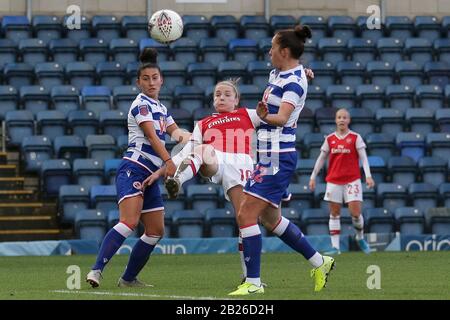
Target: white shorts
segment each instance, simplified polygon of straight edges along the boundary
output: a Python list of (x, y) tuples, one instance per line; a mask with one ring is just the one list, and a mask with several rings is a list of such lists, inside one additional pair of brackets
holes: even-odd
[(237, 185), (240, 185), (244, 187), (253, 170), (254, 167), (252, 158), (246, 154), (242, 154), (226, 153), (216, 150), (215, 149), (215, 153), (218, 161), (218, 168), (217, 173), (213, 176), (209, 178), (212, 183), (218, 184), (222, 184), (225, 197), (229, 202), (230, 200), (227, 193), (229, 189)]
[(340, 185), (331, 183), (327, 183), (325, 195), (323, 200), (337, 203), (341, 203), (344, 201), (346, 203), (353, 201), (363, 201), (362, 190), (362, 184), (360, 179), (358, 179), (348, 184)]

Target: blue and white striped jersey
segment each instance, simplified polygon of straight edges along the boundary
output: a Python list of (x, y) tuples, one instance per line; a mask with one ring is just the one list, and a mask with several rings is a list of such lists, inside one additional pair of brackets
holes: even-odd
[(162, 165), (162, 161), (152, 147), (148, 139), (139, 125), (144, 122), (148, 121), (152, 121), (157, 134), (160, 139), (162, 144), (165, 145), (165, 136), (167, 127), (175, 123), (171, 115), (169, 115), (166, 107), (158, 101), (151, 98), (142, 93), (140, 93), (133, 102), (128, 113), (128, 128), (129, 132), (128, 141), (128, 148), (124, 158), (142, 165), (150, 171), (154, 171)]
[(294, 109), (284, 127), (278, 127), (262, 122), (257, 132), (258, 142), (257, 148), (259, 152), (271, 151), (276, 152), (287, 152), (296, 151), (295, 146), (297, 121), (300, 113), (304, 106), (307, 92), (307, 80), (302, 64), (292, 69), (280, 72), (279, 70), (275, 69), (271, 71), (268, 84), (264, 93), (263, 102), (268, 103), (269, 114), (277, 114), (280, 106), (282, 102), (287, 102), (293, 105)]

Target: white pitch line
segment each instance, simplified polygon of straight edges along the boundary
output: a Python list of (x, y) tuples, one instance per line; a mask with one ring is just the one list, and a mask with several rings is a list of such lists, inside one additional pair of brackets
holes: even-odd
[(54, 293), (73, 294), (89, 294), (94, 295), (117, 296), (139, 297), (160, 298), (178, 299), (195, 300), (234, 300), (232, 299), (223, 298), (209, 297), (201, 297), (187, 296), (165, 295), (150, 294), (138, 293), (119, 293), (104, 291), (89, 291), (67, 290), (52, 290), (48, 292)]

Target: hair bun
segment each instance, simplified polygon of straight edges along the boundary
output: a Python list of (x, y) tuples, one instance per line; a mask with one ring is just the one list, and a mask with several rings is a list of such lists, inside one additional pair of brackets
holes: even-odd
[(157, 53), (156, 49), (152, 48), (144, 48), (139, 57), (139, 59), (142, 64), (149, 63), (156, 64), (157, 62), (157, 57), (158, 53)]
[(294, 30), (295, 33), (298, 38), (302, 39), (303, 42), (306, 42), (306, 39), (312, 37), (312, 32), (309, 26), (305, 25), (297, 25)]

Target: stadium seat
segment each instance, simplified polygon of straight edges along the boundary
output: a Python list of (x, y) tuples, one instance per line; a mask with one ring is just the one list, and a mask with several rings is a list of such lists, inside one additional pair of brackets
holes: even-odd
[(301, 157), (304, 158), (311, 158), (316, 159), (320, 153), (320, 149), (324, 141), (326, 134), (324, 133), (315, 133), (311, 132), (304, 135), (303, 142), (305, 154)]
[(450, 16), (444, 16), (442, 19), (442, 26), (444, 37), (449, 38), (450, 36)]
[(47, 88), (51, 88), (55, 86), (64, 85), (64, 69), (62, 65), (58, 63), (50, 62), (45, 62), (43, 63), (37, 63), (34, 70), (38, 84)]
[[(373, 132), (375, 128), (374, 117), (373, 113), (370, 109), (360, 108), (349, 108), (348, 111), (350, 113), (351, 121), (350, 126), (352, 130), (358, 133), (363, 137), (367, 134)], [(345, 106), (345, 104), (342, 105)]]
[(430, 208), (425, 211), (425, 219), (427, 227), (428, 232), (432, 234), (441, 235), (446, 235), (450, 234), (450, 208), (444, 208), (438, 207), (440, 208)]
[(385, 87), (394, 83), (394, 70), (393, 65), (388, 62), (382, 61), (369, 61), (366, 66), (367, 77), (373, 85), (377, 85), (384, 89)]
[(91, 207), (98, 210), (102, 210), (105, 212), (109, 212), (109, 210), (113, 210), (118, 209), (117, 198), (116, 185), (92, 185), (90, 189), (90, 193)]
[(89, 38), (80, 40), (79, 47), (79, 52), (82, 60), (94, 66), (98, 63), (108, 60), (108, 42), (101, 38)]
[(303, 108), (300, 113), (300, 115), (297, 121), (296, 138), (297, 145), (301, 145), (301, 141), (302, 141), (305, 134), (314, 131), (314, 113), (307, 107), (303, 107)]
[(340, 83), (343, 85), (349, 86), (353, 88), (359, 85), (364, 84), (365, 78), (365, 66), (358, 61), (340, 61), (337, 65), (336, 71), (340, 78)]
[(88, 154), (90, 158), (96, 159), (100, 161), (103, 161), (107, 159), (112, 159), (116, 157), (116, 146), (115, 142), (114, 137), (109, 135), (105, 134), (103, 135), (87, 135), (85, 140), (86, 142), (86, 146), (88, 149)]
[(221, 38), (206, 38), (200, 40), (199, 45), (199, 49), (204, 62), (208, 62), (217, 67), (221, 61), (227, 61), (227, 42)]
[(75, 233), (78, 238), (82, 240), (95, 240), (99, 246), (106, 233), (107, 223), (106, 216), (104, 212), (100, 210), (90, 209), (92, 210), (84, 210), (80, 211), (76, 214), (75, 221)]
[(183, 21), (184, 36), (197, 42), (202, 39), (210, 36), (211, 29), (211, 25), (206, 16), (202, 15), (183, 15), (182, 19)]
[[(116, 224), (120, 222), (120, 211), (118, 210), (109, 210), (107, 214), (107, 228), (109, 229), (113, 228)], [(130, 235), (129, 238), (135, 237), (134, 238), (138, 237), (138, 231), (139, 227), (140, 226), (136, 227)], [(168, 238), (169, 234), (165, 232), (164, 236)], [(166, 217), (165, 215), (165, 217), (164, 216), (166, 222)], [(166, 225), (166, 223), (165, 222), (165, 227)]]
[(5, 83), (16, 88), (19, 88), (23, 86), (28, 86), (33, 84), (34, 76), (34, 71), (32, 66), (26, 63), (6, 63), (3, 68), (3, 78)]
[(375, 85), (359, 85), (356, 89), (356, 96), (358, 103), (360, 107), (368, 109), (375, 113), (380, 109), (384, 108), (384, 100), (385, 102), (384, 90), (381, 86)]
[(430, 39), (428, 40), (433, 41), (436, 39), (440, 38), (441, 26), (437, 18), (433, 16), (416, 16), (414, 20), (414, 28), (418, 37), (423, 38)]
[(100, 85), (108, 87), (112, 90), (114, 87), (124, 85), (126, 73), (125, 72), (125, 68), (118, 62), (99, 62), (96, 67), (96, 71), (98, 79)]
[(354, 236), (355, 232), (352, 221), (352, 217), (347, 207), (342, 207), (340, 211), (340, 217), (341, 229), (340, 233), (341, 235), (345, 235)]
[(58, 199), (58, 207), (61, 214), (61, 221), (64, 225), (67, 223), (73, 225), (75, 221), (76, 213), (89, 208), (89, 191), (82, 186), (78, 185), (62, 185), (59, 190)]
[(178, 86), (185, 84), (186, 70), (184, 63), (176, 61), (164, 61), (159, 63), (160, 68), (162, 72), (164, 80), (164, 85), (167, 89), (172, 91)]
[(62, 23), (60, 17), (56, 16), (42, 15), (36, 15), (32, 17), (32, 24), (36, 38), (42, 39), (46, 44), (51, 40), (61, 38), (62, 34)]
[(425, 155), (425, 137), (423, 134), (414, 132), (397, 132), (396, 142), (397, 148), (399, 148), (402, 156), (409, 156), (417, 163), (418, 160)]
[(327, 27), (328, 29), (327, 21), (323, 16), (303, 15), (304, 16), (300, 16), (299, 20), (300, 24), (304, 25), (308, 25), (312, 30), (312, 38), (315, 39), (319, 39), (323, 38), (327, 36)]
[(366, 208), (375, 208), (377, 203), (376, 193), (375, 189), (377, 188), (368, 188), (366, 183), (363, 183), (362, 186), (364, 200), (362, 204), (363, 209)]
[[(353, 62), (358, 62), (365, 67), (368, 62), (375, 60), (376, 56), (375, 44), (375, 40), (364, 38), (365, 39), (357, 38), (348, 39), (347, 48), (351, 57)], [(375, 30), (370, 30), (370, 32), (377, 31)]]
[(405, 16), (387, 16), (385, 19), (385, 25), (387, 29), (389, 36), (393, 38), (397, 38), (404, 41), (408, 38), (413, 36), (414, 28), (413, 24), (409, 17)]
[(194, 63), (197, 62), (198, 56), (198, 51), (197, 42), (190, 38), (184, 37), (179, 39), (176, 41), (171, 43), (170, 46), (175, 61), (182, 61), (186, 65), (190, 63)]
[(377, 49), (378, 55), (381, 61), (389, 63), (391, 65), (395, 65), (398, 61), (402, 61), (403, 57), (403, 48), (404, 44), (403, 41), (397, 38), (380, 38), (377, 42)]
[(307, 235), (329, 235), (329, 213), (326, 209), (318, 208), (314, 209), (306, 209), (302, 212), (301, 219), (304, 232)]
[(244, 82), (247, 77), (246, 71), (244, 65), (237, 61), (223, 61), (218, 64), (217, 75), (217, 80), (220, 81), (227, 80), (231, 78), (238, 78), (240, 77)]
[(70, 162), (64, 159), (50, 159), (43, 162), (40, 169), (40, 177), (41, 191), (46, 197), (50, 197), (57, 196), (59, 192), (59, 188), (63, 185), (68, 185), (71, 181), (72, 172)]
[(304, 46), (304, 51), (300, 58), (300, 61), (302, 65), (307, 65), (311, 62), (317, 60), (318, 60), (318, 56), (317, 43), (314, 39), (307, 39)]
[(438, 190), (436, 186), (430, 183), (423, 182), (425, 183), (414, 183), (409, 185), (408, 189), (410, 200), (410, 202), (413, 206), (422, 210), (426, 210), (429, 208), (437, 207), (438, 203)]
[(67, 15), (63, 17), (63, 27), (66, 32), (66, 37), (71, 40), (78, 44), (81, 39), (90, 38), (92, 29), (91, 24), (91, 19), (84, 15), (82, 15), (78, 21), (72, 16)]
[(328, 108), (321, 108), (316, 110), (315, 115), (316, 123), (321, 133), (327, 135), (335, 131), (336, 129), (335, 116), (338, 109), (333, 107), (332, 108), (326, 107)]
[(66, 78), (68, 79), (68, 83), (80, 90), (85, 86), (93, 86), (95, 79), (95, 71), (94, 67), (90, 64), (86, 62), (68, 62), (65, 67)]
[(32, 34), (32, 29), (29, 21), (26, 16), (9, 16), (7, 15), (2, 17), (1, 25), (2, 33), (6, 39), (9, 39), (13, 41), (17, 44), (23, 39), (31, 38)]
[(82, 186), (88, 190), (90, 190), (92, 186), (97, 185), (103, 184), (104, 170), (103, 162), (96, 159), (74, 159), (73, 164), (73, 175), (75, 183)]
[(66, 117), (63, 113), (57, 110), (50, 110), (46, 111), (42, 111), (38, 112), (36, 116), (37, 128), (39, 134), (52, 138), (59, 136), (65, 135), (66, 131), (67, 122)]
[(288, 207), (296, 210), (297, 212), (301, 212), (305, 209), (312, 208), (314, 204), (314, 197), (313, 193), (309, 189), (308, 184), (295, 184), (291, 183), (288, 188), (288, 190), (291, 194), (291, 199), (287, 203)]
[(402, 235), (420, 235), (425, 233), (425, 220), (424, 215), (422, 210), (416, 207), (402, 207), (395, 209), (394, 214), (396, 222), (397, 228)]
[[(317, 85), (312, 85), (308, 87), (308, 92), (306, 97), (305, 106), (310, 109), (313, 113), (317, 110), (326, 106), (326, 98), (324, 89), (321, 87)], [(310, 124), (313, 125), (313, 123)]]
[(205, 212), (205, 221), (208, 228), (208, 235), (211, 237), (233, 237), (237, 235), (237, 230), (236, 219), (234, 214), (231, 210), (225, 209), (207, 209)]
[(94, 112), (96, 115), (98, 117), (102, 111), (106, 111), (111, 109), (111, 91), (108, 87), (104, 86), (84, 86), (81, 91), (81, 96), (83, 105), (85, 110)]
[(334, 15), (328, 17), (328, 29), (332, 34), (333, 37), (343, 39), (341, 40), (346, 41), (356, 36), (356, 27), (355, 22), (353, 18), (349, 16), (339, 15), (340, 16)]
[(343, 39), (337, 38), (321, 38), (318, 42), (318, 49), (323, 61), (331, 63), (335, 65), (340, 61), (346, 60), (347, 50), (346, 45), (347, 47), (347, 41)]
[(187, 67), (187, 75), (189, 78), (191, 84), (200, 88), (205, 88), (209, 86), (215, 85), (216, 81), (215, 82), (216, 76), (216, 67), (208, 62), (196, 62), (194, 63), (190, 63)]
[(115, 182), (116, 172), (122, 160), (123, 159), (106, 159), (104, 162), (104, 174), (105, 182), (109, 184), (114, 184)]
[(439, 193), (441, 201), (444, 207), (450, 207), (450, 183), (444, 183), (439, 186)]
[[(127, 15), (122, 17), (121, 21), (121, 25), (122, 33), (126, 36), (124, 37), (134, 41), (134, 43), (138, 43), (142, 39), (148, 37), (148, 21), (147, 17), (143, 15), (141, 16), (135, 16)], [(115, 39), (112, 39), (110, 43), (111, 44)], [(121, 61), (122, 65), (125, 63)]]
[(74, 159), (81, 158), (85, 158), (87, 151), (82, 139), (78, 136), (72, 135), (67, 135), (63, 136), (59, 136), (54, 138), (54, 153), (57, 158), (64, 159), (72, 163)]
[(326, 183), (316, 183), (316, 186), (314, 191), (314, 195), (316, 206), (326, 210), (328, 210), (329, 206), (329, 205), (328, 201), (325, 201), (324, 198), (326, 191)]
[(379, 29), (368, 29), (368, 16), (358, 16), (356, 20), (356, 24), (358, 27), (361, 38), (365, 39), (370, 40), (374, 43), (376, 43), (376, 41), (384, 36), (384, 32), (385, 26), (381, 23), (380, 18), (376, 17), (374, 17), (373, 23), (379, 23), (381, 28)]
[(92, 28), (97, 38), (102, 38), (107, 44), (113, 39), (121, 37), (120, 31), (121, 27), (120, 21), (115, 16), (107, 15), (94, 15), (92, 18)]
[[(171, 51), (169, 45), (160, 43), (153, 39), (149, 38), (144, 38), (139, 41), (139, 52), (141, 52), (147, 47), (154, 48), (157, 50), (158, 54), (158, 63), (163, 61), (167, 61), (170, 59), (171, 55)], [(136, 74), (134, 74), (134, 77), (136, 77)]]
[(37, 114), (40, 111), (44, 111), (49, 109), (50, 101), (50, 94), (49, 90), (42, 86), (22, 86), (19, 92), (21, 103), (25, 110), (30, 110), (33, 114)]
[[(300, 159), (297, 162), (296, 170), (295, 171), (297, 175), (298, 179), (298, 183), (304, 185), (308, 185), (316, 160), (317, 159)], [(322, 171), (318, 174), (316, 178), (316, 182), (321, 183), (325, 182), (324, 181), (324, 172)]]
[(246, 107), (253, 109), (255, 109), (263, 94), (263, 90), (261, 90), (258, 86), (254, 85), (247, 85), (241, 84), (240, 86), (239, 84), (240, 98), (240, 105)]
[(286, 218), (290, 220), (289, 221), (293, 223), (299, 227), (301, 227), (301, 211), (299, 211), (293, 208), (282, 208), (281, 211), (281, 215)]
[(18, 92), (15, 87), (6, 85), (0, 85), (0, 103), (2, 107), (0, 109), (0, 121), (4, 120), (5, 116), (8, 111), (12, 111), (17, 110), (19, 105), (19, 101)]
[(187, 201), (190, 207), (194, 210), (204, 213), (206, 209), (210, 208), (214, 209), (219, 207), (219, 200), (218, 191), (215, 185), (209, 184), (204, 185), (188, 185), (186, 192), (187, 197)]
[(389, 172), (390, 180), (393, 183), (402, 184), (400, 185), (408, 186), (416, 181), (417, 173), (416, 162), (411, 158), (407, 156), (396, 156), (389, 158), (387, 167)]
[(12, 63), (16, 62), (16, 58), (18, 55), (17, 46), (12, 40), (8, 39), (1, 39), (0, 37), (0, 67), (8, 63)]
[(132, 103), (135, 99), (136, 97), (139, 93), (139, 89), (134, 85), (130, 85), (128, 86), (117, 86), (113, 88), (113, 103), (117, 109), (128, 114), (130, 108)]
[(444, 159), (450, 159), (450, 134), (448, 133), (429, 133), (426, 137), (426, 143), (427, 147), (430, 152), (431, 156), (435, 156), (440, 157)]
[(290, 15), (272, 15), (269, 20), (269, 25), (270, 23), (272, 33), (274, 34), (278, 31), (286, 29), (293, 29), (297, 23), (298, 23), (296, 18), (294, 16)]
[(250, 39), (234, 39), (229, 42), (228, 47), (228, 56), (234, 58), (231, 60), (239, 61), (242, 65), (247, 66), (248, 62), (258, 60), (258, 50), (257, 41)]
[(400, 110), (404, 112), (406, 111), (406, 109), (414, 107), (414, 90), (412, 87), (405, 85), (388, 85), (386, 88), (386, 97), (390, 108)]
[(192, 113), (184, 109), (177, 109), (173, 108), (175, 109), (170, 110), (170, 115), (175, 119), (178, 126), (182, 129), (184, 129), (190, 132), (191, 132), (193, 128)]
[(414, 61), (420, 66), (429, 61), (433, 61), (433, 57), (432, 40), (425, 38), (407, 38), (405, 41), (404, 51), (405, 55), (409, 57), (409, 60)]
[(214, 111), (210, 108), (197, 108), (199, 109), (195, 109), (192, 115), (192, 117), (194, 121), (194, 123), (208, 116), (212, 116), (211, 115), (213, 112)]
[(450, 83), (450, 64), (444, 62), (430, 61), (425, 63), (424, 67), (424, 71), (428, 80), (428, 84), (437, 85), (443, 87)]
[(34, 117), (32, 113), (27, 110), (15, 110), (11, 111), (7, 111), (5, 115), (5, 119), (7, 136), (7, 146), (19, 146), (23, 138), (23, 137), (32, 136), (34, 133)]
[(416, 96), (416, 100), (418, 103), (418, 107), (428, 109), (432, 111), (436, 111), (444, 107), (444, 98), (443, 89), (436, 85), (421, 85), (416, 87), (416, 91), (415, 92)]
[(398, 61), (395, 65), (395, 72), (400, 84), (414, 88), (422, 84), (423, 76), (422, 68), (417, 62), (413, 60), (414, 61)]
[(180, 85), (175, 88), (174, 93), (174, 97), (178, 107), (186, 110), (192, 113), (196, 109), (203, 107), (203, 101), (204, 97), (203, 94), (203, 90), (195, 86), (188, 86)]
[(445, 62), (450, 65), (450, 39), (446, 38), (447, 39), (436, 39), (434, 42), (433, 47), (436, 54), (437, 60), (441, 62)]
[(109, 45), (109, 50), (112, 56), (113, 62), (118, 63), (123, 66), (126, 66), (128, 63), (136, 61), (138, 56), (138, 46), (137, 48), (138, 40), (127, 38), (120, 38), (118, 39), (112, 39)]
[(443, 133), (450, 133), (450, 109), (438, 109), (435, 114), (435, 118), (436, 124), (437, 125), (439, 126), (438, 130)]
[(269, 53), (272, 47), (272, 37), (267, 37), (259, 40), (258, 43), (259, 55), (262, 60), (266, 62), (271, 62), (271, 59)]
[(21, 144), (22, 158), (25, 162), (25, 172), (39, 172), (41, 167), (42, 163), (52, 158), (53, 150), (52, 146), (51, 141), (47, 136), (39, 135), (41, 136), (27, 136), (23, 137)]
[(68, 113), (68, 124), (71, 129), (73, 134), (78, 136), (84, 140), (90, 134), (96, 134), (99, 126), (99, 122), (97, 117), (94, 112), (85, 110), (73, 110)]
[[(377, 184), (384, 182), (386, 178), (387, 172), (387, 167), (386, 163), (383, 159), (383, 158), (376, 156), (368, 156), (369, 165), (371, 170), (372, 177), (376, 183)], [(362, 163), (360, 163), (361, 168), (362, 167)]]
[(204, 232), (203, 228), (204, 224), (204, 215), (202, 212), (195, 210), (176, 210), (173, 214), (173, 224), (177, 231), (176, 234), (179, 238), (199, 238), (203, 237)]
[(363, 210), (365, 225), (366, 230), (370, 233), (391, 233), (395, 231), (395, 221), (391, 209), (385, 208), (370, 208)]
[(246, 70), (249, 75), (251, 75), (251, 80), (252, 84), (258, 86), (262, 91), (266, 88), (267, 84), (267, 76), (273, 68), (270, 62), (262, 61), (250, 61), (247, 65), (247, 66)]
[(313, 70), (315, 76), (311, 83), (316, 86), (320, 86), (322, 88), (326, 88), (331, 85), (334, 85), (335, 81), (335, 70), (334, 66), (331, 62), (323, 61), (313, 61), (307, 66)]
[(382, 183), (377, 186), (377, 200), (378, 204), (377, 207), (381, 207), (388, 210), (394, 210), (398, 207), (402, 207), (407, 205), (408, 198), (407, 197), (407, 191), (406, 187), (400, 184), (394, 183)]
[(404, 112), (400, 110), (389, 108), (381, 108), (377, 110), (376, 109), (376, 113), (375, 117), (379, 131), (380, 132), (402, 132), (405, 126), (404, 119)]
[(247, 39), (251, 39), (257, 41), (263, 38), (270, 36), (270, 27), (266, 20), (265, 16), (249, 15), (242, 15), (240, 19), (240, 25), (243, 32), (243, 36)]
[(116, 140), (116, 144), (118, 149), (118, 155), (124, 155), (126, 152), (128, 148), (128, 134), (122, 134), (124, 135), (119, 135)]
[(117, 137), (128, 133), (127, 122), (127, 113), (117, 110), (108, 110), (100, 112), (99, 121), (103, 134), (112, 135), (110, 136)]
[(431, 184), (438, 188), (440, 184), (446, 182), (447, 178), (447, 164), (448, 158), (442, 158), (435, 156), (433, 157), (422, 157), (418, 162), (418, 166), (423, 182)]
[(224, 42), (228, 43), (232, 39), (239, 38), (239, 25), (238, 21), (235, 16), (229, 15), (213, 15), (210, 20), (211, 26), (214, 31), (215, 37), (221, 38)]
[(79, 91), (75, 87), (68, 85), (62, 86), (56, 86), (52, 88), (50, 93), (52, 104), (55, 110), (62, 112), (66, 117), (70, 111), (80, 109), (80, 104)]
[(406, 110), (405, 120), (409, 125), (409, 130), (413, 132), (420, 132), (425, 135), (429, 133), (434, 131), (435, 126), (434, 117), (434, 111), (427, 108), (411, 108)]

